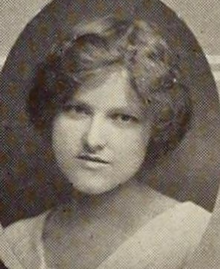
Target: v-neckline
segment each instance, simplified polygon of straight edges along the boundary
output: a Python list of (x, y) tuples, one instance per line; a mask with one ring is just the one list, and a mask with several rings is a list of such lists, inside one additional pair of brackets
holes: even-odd
[[(146, 216), (146, 214), (141, 215), (141, 213), (138, 217), (140, 222), (135, 224), (134, 222), (139, 220), (129, 220), (131, 221), (126, 224), (123, 219), (125, 217), (122, 217), (122, 223), (120, 223), (120, 218), (118, 222), (119, 223), (110, 220), (112, 219), (108, 217), (108, 212), (105, 212), (107, 216), (107, 219), (103, 220), (104, 224), (99, 225), (96, 223), (94, 223), (94, 229), (91, 228), (91, 236), (98, 236), (96, 235), (103, 237), (105, 241), (105, 243), (102, 242), (102, 239), (100, 239), (100, 242), (97, 238), (97, 243), (94, 243), (94, 247), (95, 249), (97, 245), (102, 245), (103, 243), (103, 248), (105, 248), (105, 252), (103, 252), (103, 257), (110, 256), (112, 255), (114, 250), (119, 247), (139, 230), (140, 228), (148, 223), (158, 215), (163, 212), (159, 211), (157, 213), (155, 209), (155, 212), (151, 212), (152, 216), (150, 217)], [(50, 247), (54, 241), (54, 245), (57, 245), (56, 250), (54, 255), (58, 258), (57, 253), (62, 252), (62, 251), (57, 250), (62, 247), (63, 242), (70, 241), (71, 242), (70, 238), (73, 238), (73, 244), (75, 244), (74, 241), (74, 237), (77, 240), (84, 242), (88, 245), (89, 236), (88, 237), (84, 236), (78, 238), (78, 234), (82, 232), (80, 225), (78, 227), (78, 233), (77, 232), (74, 236), (74, 232), (70, 232), (64, 233), (65, 236), (61, 236), (63, 231), (61, 231), (63, 227), (62, 226), (60, 231), (59, 228), (59, 221), (55, 218), (56, 225), (58, 225), (58, 230), (53, 234), (60, 234), (61, 240), (58, 244), (56, 238), (53, 240), (54, 239), (49, 239), (49, 243)], [(161, 199), (167, 200), (167, 198), (159, 194), (158, 195), (157, 199), (152, 198), (152, 203), (156, 203), (156, 201), (154, 200), (163, 200)], [(97, 233), (97, 228), (99, 231), (99, 229), (104, 233), (109, 233), (109, 236), (104, 237), (103, 235), (99, 235), (99, 233)], [(103, 221), (98, 219), (102, 217), (102, 213), (101, 215), (95, 215), (96, 219), (91, 221), (100, 221), (101, 224)], [(47, 240), (44, 233), (43, 232), (43, 236), (44, 248), (45, 252), (49, 250), (47, 249), (46, 251), (45, 240)], [(47, 220), (49, 219), (51, 215), (54, 217), (53, 214), (57, 211), (52, 211), (48, 216)], [(85, 229), (83, 232), (85, 234), (87, 233), (89, 235), (90, 229), (89, 227), (88, 230)], [(167, 206), (169, 208), (175, 205), (174, 201), (170, 202), (169, 207)], [(108, 240), (110, 242), (111, 240), (112, 244), (111, 246), (110, 244), (111, 251), (107, 248), (109, 248)], [(126, 214), (126, 212), (122, 212), (121, 208), (118, 213), (121, 214)], [(101, 227), (101, 225), (110, 225), (107, 228), (103, 226)], [(95, 268), (99, 265), (95, 263), (94, 268)], [(144, 206), (146, 205), (140, 203), (140, 206)], [(147, 200), (147, 197), (146, 200), (150, 201), (150, 200), (149, 196)], [(83, 244), (80, 248), (84, 249)], [(54, 259), (52, 258), (48, 260), (50, 260), (54, 261)], [(164, 211), (168, 208), (163, 208), (165, 209), (161, 211)], [(48, 230), (46, 233), (48, 237)], [(79, 248), (78, 246), (76, 252), (77, 252)], [(64, 256), (63, 252), (61, 256)], [(163, 203), (162, 201), (159, 203)], [(66, 241), (64, 239), (66, 237)], [(64, 245), (64, 249), (65, 251), (65, 247)], [(131, 204), (132, 206), (132, 201)], [(146, 218), (145, 220), (143, 219)], [(133, 225), (134, 227), (131, 226)], [(59, 268), (61, 267), (56, 267)]]

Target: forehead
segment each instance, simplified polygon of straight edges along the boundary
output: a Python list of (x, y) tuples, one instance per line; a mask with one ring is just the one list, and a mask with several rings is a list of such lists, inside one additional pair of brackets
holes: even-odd
[(143, 102), (131, 85), (128, 71), (122, 67), (111, 67), (98, 70), (90, 78), (86, 79), (82, 85), (78, 90), (73, 97), (73, 99), (79, 101), (84, 102), (90, 105), (100, 106), (104, 108), (113, 107), (127, 107), (131, 109), (142, 109), (144, 105)]

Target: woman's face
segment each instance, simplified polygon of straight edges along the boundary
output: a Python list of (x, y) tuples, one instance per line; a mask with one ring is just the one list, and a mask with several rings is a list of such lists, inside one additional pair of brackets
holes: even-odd
[(65, 110), (56, 117), (53, 124), (53, 147), (56, 159), (61, 170), (75, 189), (81, 192), (89, 194), (99, 194), (113, 189), (119, 185), (126, 182), (136, 174), (144, 160), (147, 147), (150, 135), (150, 121), (145, 112), (143, 103), (130, 85), (127, 71), (119, 67), (113, 71), (107, 70), (103, 71), (86, 81), (83, 85), (72, 98), (66, 106)]

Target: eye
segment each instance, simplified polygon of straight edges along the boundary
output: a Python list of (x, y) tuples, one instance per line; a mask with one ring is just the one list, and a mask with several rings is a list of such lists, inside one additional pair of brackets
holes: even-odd
[(119, 122), (117, 123), (122, 123), (126, 124), (131, 123), (137, 123), (139, 121), (138, 118), (135, 117), (131, 115), (127, 114), (116, 114), (112, 115), (112, 120)]
[(73, 106), (71, 110), (75, 112), (75, 113), (82, 114), (88, 114), (88, 112), (85, 107), (84, 107), (80, 105), (76, 105), (74, 106)]
[(90, 114), (90, 113), (89, 109), (82, 105), (78, 104), (74, 105), (69, 105), (65, 106), (65, 113), (69, 114), (68, 115), (68, 116), (73, 117), (82, 117)]

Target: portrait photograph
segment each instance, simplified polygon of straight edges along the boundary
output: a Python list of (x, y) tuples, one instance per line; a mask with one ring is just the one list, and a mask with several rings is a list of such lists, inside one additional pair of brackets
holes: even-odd
[(32, 0), (3, 0), (0, 4), (0, 269), (220, 269), (220, 105), (219, 101), (220, 85), (220, 0), (205, 1), (173, 0)]

